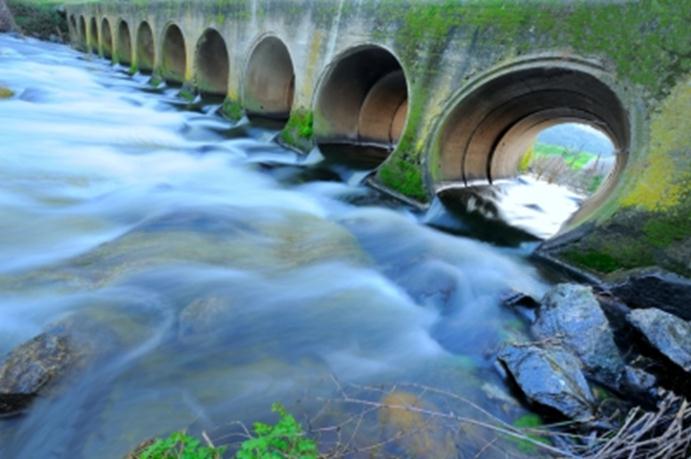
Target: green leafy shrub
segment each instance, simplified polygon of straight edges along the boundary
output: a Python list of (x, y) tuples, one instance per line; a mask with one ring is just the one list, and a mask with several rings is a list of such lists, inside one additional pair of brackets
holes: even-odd
[(318, 457), (318, 450), (315, 442), (305, 436), (301, 426), (292, 415), (288, 414), (284, 407), (279, 404), (272, 405), (272, 411), (279, 414), (280, 418), (276, 425), (271, 425), (258, 422), (254, 424), (255, 436), (243, 442), (236, 455), (237, 459), (312, 459)]
[(176, 432), (164, 439), (159, 439), (145, 448), (139, 454), (135, 456), (138, 459), (221, 459), (226, 448), (219, 448), (203, 446), (199, 440), (183, 432)]

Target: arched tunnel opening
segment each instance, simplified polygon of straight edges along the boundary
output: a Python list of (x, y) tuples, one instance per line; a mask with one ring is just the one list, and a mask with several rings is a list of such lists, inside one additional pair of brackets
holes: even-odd
[(74, 15), (71, 15), (69, 19), (69, 23), (71, 28), (73, 40), (76, 36), (76, 42), (79, 42), (79, 31), (77, 21)]
[(152, 72), (155, 64), (155, 48), (153, 32), (151, 26), (145, 21), (139, 25), (137, 32), (136, 44), (137, 62), (137, 66), (140, 71), (145, 72)]
[(120, 64), (131, 65), (133, 60), (132, 53), (132, 44), (130, 30), (129, 26), (125, 20), (119, 20), (117, 35), (118, 57), (118, 61)]
[(98, 54), (99, 50), (98, 27), (96, 17), (92, 17), (90, 22), (89, 33), (89, 39), (92, 52)]
[(321, 151), (327, 155), (343, 155), (353, 160), (376, 167), (384, 161), (397, 144), (401, 136), (407, 119), (408, 109), (408, 86), (402, 66), (394, 55), (386, 49), (371, 44), (347, 52), (331, 64), (323, 78), (317, 97), (314, 118), (314, 136)]
[(295, 86), (295, 75), (292, 60), (287, 47), (279, 38), (271, 36), (262, 39), (253, 49), (246, 68), (243, 87), (243, 103), (249, 118), (264, 118), (285, 122), (289, 118), (293, 102)]
[(186, 61), (186, 50), (184, 37), (180, 28), (173, 24), (168, 26), (164, 34), (162, 52), (161, 75), (167, 82), (172, 83), (181, 84), (185, 81)]
[(196, 51), (195, 75), (197, 89), (204, 95), (223, 96), (227, 95), (230, 66), (228, 51), (225, 41), (221, 34), (217, 31), (213, 29), (207, 29), (198, 41)]
[[(628, 117), (618, 97), (608, 85), (585, 71), (564, 67), (545, 66), (512, 71), (491, 79), (461, 98), (442, 123), (436, 145), (439, 155), (437, 167), (432, 173), (436, 180), (435, 189), (446, 207), (460, 206), (490, 219), (513, 224), (544, 240), (566, 227), (571, 227), (602, 204), (615, 184), (626, 162), (629, 139)], [(584, 145), (598, 140), (600, 144), (596, 151)], [(577, 138), (570, 145), (569, 137)]]
[(81, 16), (79, 20), (78, 37), (79, 47), (85, 51), (87, 51), (87, 30), (85, 17)]
[(108, 19), (104, 18), (101, 23), (101, 35), (102, 39), (101, 46), (101, 51), (106, 58), (111, 59), (113, 54), (113, 41), (111, 28)]

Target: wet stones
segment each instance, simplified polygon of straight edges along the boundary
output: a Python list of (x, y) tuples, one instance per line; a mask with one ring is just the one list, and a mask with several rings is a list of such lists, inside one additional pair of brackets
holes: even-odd
[(651, 308), (647, 309), (639, 309), (631, 311), (628, 316), (629, 321), (644, 337), (649, 344), (656, 350), (687, 373), (691, 373), (691, 323), (659, 309)]
[(611, 292), (632, 308), (657, 308), (680, 317), (685, 320), (691, 320), (691, 280), (670, 272), (656, 268), (630, 272), (625, 279), (613, 284), (610, 288)]
[(75, 363), (76, 357), (69, 339), (67, 336), (48, 333), (43, 333), (16, 348), (9, 354), (0, 367), (0, 415), (12, 414), (21, 411), (26, 408), (36, 395), (42, 392)]
[(537, 315), (537, 319), (533, 326), (533, 333), (540, 339), (555, 338), (561, 340), (566, 347), (576, 354), (581, 361), (587, 373), (595, 380), (615, 390), (621, 390), (626, 365), (615, 343), (613, 333), (609, 323), (590, 287), (574, 284), (559, 284), (546, 294)]
[(595, 401), (587, 381), (581, 370), (581, 363), (575, 355), (558, 345), (529, 343), (530, 344), (513, 344), (505, 345), (498, 354), (498, 359), (525, 395), (528, 400), (551, 409), (568, 418), (580, 421), (587, 421), (593, 418), (593, 408)]

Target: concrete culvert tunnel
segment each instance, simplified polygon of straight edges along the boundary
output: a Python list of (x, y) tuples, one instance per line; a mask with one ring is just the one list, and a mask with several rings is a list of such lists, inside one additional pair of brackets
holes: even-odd
[(152, 72), (154, 67), (155, 59), (155, 47), (153, 33), (150, 25), (145, 21), (139, 25), (137, 32), (136, 44), (137, 62), (137, 66), (140, 71), (147, 72)]
[(112, 58), (113, 50), (113, 42), (112, 33), (109, 21), (105, 17), (101, 23), (101, 38), (102, 36), (101, 50), (104, 57), (108, 58)]
[(196, 86), (202, 94), (223, 95), (227, 95), (229, 74), (230, 68), (228, 50), (225, 41), (219, 32), (213, 29), (207, 29), (199, 40), (196, 51), (196, 63), (195, 67), (196, 75)]
[(316, 142), (321, 145), (349, 143), (362, 146), (375, 145), (389, 151), (395, 147), (404, 129), (408, 111), (408, 90), (407, 83), (402, 67), (394, 55), (386, 49), (376, 46), (364, 46), (346, 53), (332, 64), (323, 79), (317, 96), (314, 131)]
[(542, 67), (512, 72), (489, 81), (461, 100), (451, 112), (444, 123), (440, 135), (441, 181), (461, 181), (467, 184), (482, 182), (490, 183), (496, 179), (512, 177), (517, 174), (519, 161), (539, 132), (553, 125), (570, 122), (578, 122), (593, 126), (609, 136), (617, 151), (624, 153), (628, 150), (629, 129), (626, 113), (616, 95), (607, 85), (588, 73), (567, 68)]
[(96, 53), (100, 52), (99, 51), (98, 27), (96, 18), (92, 18), (90, 22), (89, 33), (89, 38), (91, 50), (92, 52)]
[(132, 63), (132, 44), (130, 30), (128, 24), (124, 20), (120, 20), (117, 33), (118, 55), (118, 63), (129, 65)]
[(186, 50), (184, 37), (180, 28), (174, 24), (167, 27), (163, 39), (162, 56), (161, 75), (166, 81), (176, 83), (183, 83), (185, 79), (186, 61)]
[(583, 203), (580, 210), (568, 220), (574, 224), (601, 204), (615, 185), (626, 162), (629, 145), (629, 131), (628, 116), (616, 94), (603, 82), (591, 74), (579, 69), (549, 65), (510, 71), (485, 82), (460, 100), (442, 123), (434, 148), (436, 158), (430, 162), (437, 192), (453, 189), (458, 186), (479, 186), (518, 176), (521, 159), (535, 141), (538, 134), (548, 128), (564, 123), (581, 123), (595, 128), (609, 137), (616, 153), (613, 169), (604, 183), (592, 197)]
[(243, 93), (243, 103), (249, 117), (255, 116), (285, 121), (289, 117), (293, 102), (295, 83), (295, 75), (292, 61), (287, 46), (277, 37), (266, 37), (259, 42), (250, 55), (244, 78)]

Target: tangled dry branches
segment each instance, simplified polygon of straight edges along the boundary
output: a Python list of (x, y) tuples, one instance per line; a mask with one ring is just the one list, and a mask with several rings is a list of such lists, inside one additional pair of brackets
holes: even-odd
[[(402, 384), (386, 387), (344, 385), (334, 379), (336, 397), (318, 400), (321, 408), (306, 424), (306, 434), (317, 441), (324, 459), (351, 457), (452, 457), (467, 458), (500, 457), (544, 457), (598, 459), (686, 459), (691, 457), (691, 406), (688, 401), (672, 393), (667, 393), (654, 412), (633, 408), (619, 427), (608, 430), (587, 427), (573, 422), (567, 422), (528, 428), (519, 428), (501, 419), (470, 400), (451, 392), (416, 384)], [(236, 438), (245, 439), (250, 436), (249, 429), (238, 423), (242, 430)], [(408, 398), (394, 394), (415, 394)], [(424, 452), (431, 447), (434, 451)]]

